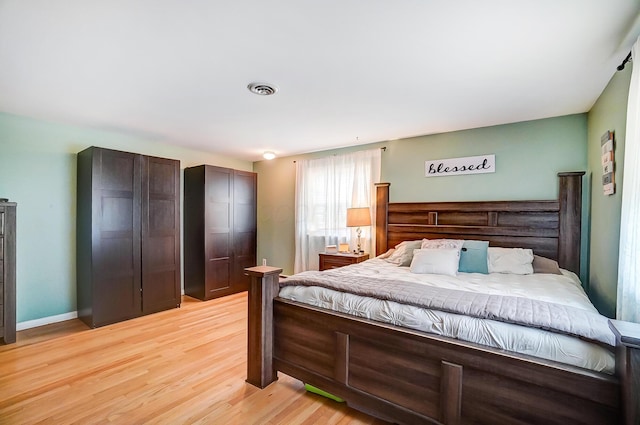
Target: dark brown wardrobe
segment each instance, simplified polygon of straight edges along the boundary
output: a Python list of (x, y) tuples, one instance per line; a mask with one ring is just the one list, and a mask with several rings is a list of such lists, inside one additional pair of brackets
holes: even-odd
[(203, 300), (215, 298), (248, 290), (249, 278), (244, 275), (244, 268), (256, 266), (256, 223), (257, 175), (254, 173), (213, 166), (203, 165), (184, 169), (184, 260), (185, 294)]
[(8, 202), (4, 198), (0, 203), (0, 337), (5, 344), (16, 342), (16, 210), (17, 206), (16, 203)]
[(93, 328), (180, 306), (181, 299), (180, 280), (180, 161), (92, 147), (77, 154), (77, 305), (79, 318)]

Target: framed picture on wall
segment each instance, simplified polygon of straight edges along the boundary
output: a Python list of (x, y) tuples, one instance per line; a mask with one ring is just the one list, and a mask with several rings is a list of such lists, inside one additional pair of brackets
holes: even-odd
[(601, 163), (603, 172), (602, 181), (604, 195), (613, 195), (615, 192), (615, 179), (614, 141), (614, 131), (606, 131), (601, 138)]

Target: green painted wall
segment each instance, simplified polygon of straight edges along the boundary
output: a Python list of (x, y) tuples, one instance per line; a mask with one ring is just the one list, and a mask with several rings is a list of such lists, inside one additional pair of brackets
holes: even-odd
[[(601, 313), (609, 317), (615, 317), (617, 288), (619, 242), (622, 184), (627, 106), (632, 67), (630, 62), (624, 70), (615, 74), (588, 114), (588, 154), (589, 200), (591, 213), (589, 230), (590, 236), (589, 256), (590, 260), (588, 289), (591, 300)], [(615, 132), (615, 170), (616, 194), (608, 196), (603, 195), (601, 179), (602, 175), (600, 148), (600, 137), (608, 130)]]
[[(336, 150), (254, 163), (254, 171), (258, 172), (258, 258), (266, 258), (269, 264), (283, 267), (285, 273), (292, 273), (294, 257), (294, 228), (295, 160), (299, 158), (318, 157), (346, 151), (386, 146), (382, 156), (381, 180), (391, 183), (391, 202), (421, 201), (556, 199), (558, 195), (557, 172), (587, 170), (587, 114), (580, 114), (561, 117), (391, 141), (341, 150)], [(464, 176), (425, 178), (424, 173), (424, 160), (483, 155), (496, 154), (496, 173)], [(586, 258), (587, 242), (583, 244), (583, 258)], [(582, 275), (586, 275), (587, 265), (584, 260)]]
[[(589, 185), (585, 185), (585, 202), (590, 202), (594, 213), (591, 220), (585, 207), (585, 229), (590, 224), (591, 244), (584, 243), (582, 278), (590, 274), (591, 293), (597, 306), (606, 314), (614, 311), (617, 270), (617, 252), (624, 126), (630, 70), (616, 75), (589, 114), (583, 114), (390, 141), (253, 163), (253, 170), (258, 172), (258, 259), (266, 258), (269, 264), (283, 267), (286, 274), (293, 271), (294, 234), (295, 160), (382, 146), (387, 148), (382, 155), (382, 180), (392, 183), (391, 200), (395, 202), (407, 201), (550, 199), (557, 197), (557, 172), (588, 169), (589, 173), (599, 172), (599, 137), (607, 129), (616, 130), (617, 194), (606, 198), (598, 192), (589, 197)], [(251, 171), (251, 163), (200, 151), (179, 148), (145, 136), (52, 123), (0, 113), (0, 195), (18, 203), (18, 323), (75, 311), (75, 221), (76, 153), (90, 145), (179, 159), (182, 168), (203, 163)], [(496, 154), (497, 173), (485, 175), (424, 178), (424, 160), (491, 154)]]
[(181, 168), (205, 163), (244, 170), (252, 170), (252, 163), (215, 155), (211, 153), (180, 148), (143, 136), (51, 123), (0, 113), (0, 196), (18, 203), (17, 232), (17, 321), (22, 322), (76, 311), (75, 264), (76, 164), (76, 153), (92, 145), (126, 151), (181, 160)]

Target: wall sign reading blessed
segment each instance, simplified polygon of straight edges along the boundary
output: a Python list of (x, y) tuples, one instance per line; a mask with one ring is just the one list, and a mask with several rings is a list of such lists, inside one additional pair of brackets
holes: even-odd
[(429, 177), (486, 173), (495, 173), (495, 154), (490, 155), (476, 156), (471, 157), (453, 158), (429, 161), (425, 161), (425, 176)]

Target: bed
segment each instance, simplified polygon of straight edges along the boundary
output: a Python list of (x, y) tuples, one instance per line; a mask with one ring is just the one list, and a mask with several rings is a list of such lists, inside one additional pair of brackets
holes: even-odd
[[(395, 325), (303, 303), (280, 296), (280, 268), (260, 266), (245, 270), (252, 280), (249, 292), (248, 382), (262, 388), (276, 380), (278, 370), (346, 400), (350, 406), (395, 423), (407, 424), (430, 423), (456, 424), (471, 423), (509, 424), (579, 424), (638, 423), (637, 366), (640, 351), (636, 341), (614, 324), (611, 329), (617, 341), (614, 366), (600, 370), (511, 351)], [(376, 202), (376, 254), (380, 255), (404, 241), (427, 239), (486, 240), (493, 247), (532, 249), (536, 255), (555, 260), (568, 273), (580, 273), (581, 183), (583, 172), (559, 173), (559, 196), (557, 200), (543, 201), (452, 202), (438, 203), (389, 203), (389, 184), (378, 184)]]

